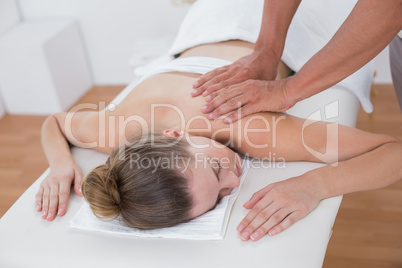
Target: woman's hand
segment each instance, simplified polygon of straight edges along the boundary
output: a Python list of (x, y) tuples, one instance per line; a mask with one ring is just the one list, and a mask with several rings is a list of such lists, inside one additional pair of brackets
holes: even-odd
[(83, 177), (80, 167), (71, 159), (66, 159), (66, 160), (55, 162), (58, 163), (51, 167), (50, 173), (42, 182), (36, 196), (35, 208), (38, 212), (42, 211), (42, 218), (51, 221), (57, 216), (62, 216), (66, 213), (71, 186), (74, 181), (74, 191), (80, 196), (82, 196), (81, 191), (81, 185)]
[(254, 194), (250, 200), (243, 205), (247, 209), (251, 209), (244, 219), (242, 220), (237, 229), (240, 233), (240, 237), (244, 241), (252, 240), (257, 241), (267, 233), (272, 236), (278, 234), (309, 214), (318, 204), (322, 197), (318, 185), (311, 184), (306, 174), (299, 177), (289, 179), (284, 181), (271, 184)]

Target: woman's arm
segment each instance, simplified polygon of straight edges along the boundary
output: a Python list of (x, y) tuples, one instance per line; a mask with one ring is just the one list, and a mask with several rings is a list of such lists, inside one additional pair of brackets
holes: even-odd
[[(301, 161), (320, 162), (330, 164), (349, 159), (372, 150), (385, 143), (393, 140), (393, 138), (385, 135), (370, 133), (360, 130), (335, 123), (308, 120), (281, 113), (268, 113), (267, 112), (248, 116), (233, 124), (232, 137), (228, 138), (231, 133), (225, 132), (223, 143), (229, 140), (234, 144), (234, 148), (242, 154), (263, 159), (275, 154), (277, 159), (280, 158), (286, 161)], [(229, 129), (227, 125), (222, 122), (214, 126), (213, 131), (222, 131), (222, 129)]]
[[(267, 233), (274, 235), (284, 230), (305, 216), (317, 206), (320, 200), (333, 196), (359, 191), (381, 188), (389, 185), (402, 178), (402, 142), (395, 138), (385, 135), (369, 133), (356, 129), (332, 123), (314, 122), (286, 115), (282, 120), (278, 121), (282, 114), (264, 114), (259, 121), (255, 119), (255, 124), (247, 131), (253, 134), (243, 141), (240, 147), (243, 152), (249, 152), (251, 156), (262, 158), (270, 152), (275, 152), (277, 156), (287, 161), (311, 161), (329, 163), (331, 165), (308, 172), (300, 176), (269, 185), (255, 194), (249, 201), (245, 203), (244, 207), (251, 210), (239, 225), (238, 229), (243, 240), (258, 240)], [(272, 147), (262, 148), (256, 148), (254, 144), (262, 144), (263, 141), (271, 143)], [(268, 129), (263, 123), (263, 117), (269, 125)], [(242, 122), (242, 128), (246, 128), (246, 122)], [(273, 147), (274, 138), (277, 145)]]
[(383, 144), (372, 150), (345, 161), (341, 161), (338, 165), (334, 167), (329, 165), (306, 173), (306, 176), (311, 177), (311, 183), (315, 184), (321, 199), (349, 193), (353, 192), (376, 189), (385, 187), (397, 181), (402, 178), (402, 142), (395, 138), (389, 137), (389, 141), (384, 141)]
[(241, 238), (246, 241), (251, 237), (252, 240), (256, 241), (266, 234), (275, 235), (281, 232), (310, 213), (318, 204), (323, 199), (334, 196), (352, 192), (382, 188), (402, 179), (402, 168), (400, 164), (402, 160), (402, 142), (394, 140), (387, 142), (372, 150), (348, 160), (342, 161), (335, 167), (329, 166), (323, 167), (306, 173), (298, 177), (292, 178), (284, 181), (271, 184), (260, 191), (254, 194), (250, 200), (244, 204), (244, 208), (251, 209), (247, 215), (238, 226), (238, 231), (241, 232)]
[(74, 160), (71, 154), (68, 142), (62, 132), (56, 115), (52, 115), (46, 119), (42, 127), (42, 145), (46, 156), (50, 166), (50, 173), (42, 182), (36, 196), (36, 203), (35, 207), (38, 212), (42, 211), (42, 218), (46, 219), (50, 221), (54, 219), (56, 215), (61, 216), (65, 214), (67, 207), (72, 182), (74, 181), (74, 186), (75, 192), (79, 195), (81, 195), (80, 190), (82, 179), (82, 172)]
[(61, 216), (66, 213), (71, 186), (74, 182), (74, 189), (77, 194), (81, 196), (80, 190), (82, 179), (82, 173), (80, 168), (75, 162), (70, 152), (69, 143), (77, 145), (92, 144), (88, 141), (95, 138), (97, 131), (96, 113), (84, 112), (80, 113), (61, 113), (50, 116), (46, 119), (42, 127), (42, 136), (41, 138), (44, 151), (50, 166), (50, 173), (42, 182), (36, 196), (35, 208), (38, 212), (42, 211), (42, 218), (52, 221), (56, 216)]

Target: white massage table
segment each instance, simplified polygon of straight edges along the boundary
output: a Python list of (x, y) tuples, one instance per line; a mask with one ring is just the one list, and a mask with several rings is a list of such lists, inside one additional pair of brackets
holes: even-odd
[[(247, 212), (242, 206), (252, 194), (268, 184), (302, 174), (309, 170), (322, 166), (322, 164), (303, 162), (289, 162), (284, 169), (272, 168), (262, 167), (251, 167), (232, 211), (225, 237), (222, 241), (200, 241), (129, 237), (77, 230), (70, 228), (69, 222), (85, 201), (72, 192), (66, 216), (56, 218), (52, 223), (41, 219), (41, 214), (35, 211), (34, 206), (35, 195), (41, 181), (47, 174), (48, 170), (29, 188), (0, 220), (0, 268), (22, 267), (72, 267), (76, 268), (85, 267), (109, 268), (114, 267), (162, 267), (166, 268), (211, 267), (268, 267), (313, 268), (322, 266), (327, 246), (342, 197), (340, 196), (323, 200), (315, 210), (284, 232), (273, 237), (266, 236), (257, 242), (242, 242), (236, 230), (238, 224)], [(307, 101), (305, 106), (302, 102), (292, 109), (292, 114), (298, 113), (307, 117), (318, 109), (328, 111), (324, 107), (335, 100), (339, 100), (338, 106), (341, 120), (344, 116), (353, 126), (357, 113), (358, 102), (354, 96), (346, 90), (334, 89), (327, 93), (315, 96), (314, 106)], [(88, 149), (72, 148), (73, 155), (85, 174), (97, 165), (105, 161), (107, 156)], [(130, 86), (118, 96), (122, 98), (130, 90)]]

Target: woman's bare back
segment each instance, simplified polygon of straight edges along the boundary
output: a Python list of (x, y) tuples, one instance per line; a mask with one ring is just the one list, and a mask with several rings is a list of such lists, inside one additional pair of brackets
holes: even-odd
[[(196, 97), (191, 97), (192, 85), (201, 76), (200, 74), (188, 73), (171, 72), (169, 73), (164, 73), (153, 76), (136, 86), (111, 114), (118, 115), (127, 118), (131, 116), (133, 120), (124, 125), (124, 130), (120, 127), (119, 134), (125, 132), (124, 137), (120, 134), (120, 141), (125, 138), (126, 139), (133, 135), (138, 135), (138, 131), (146, 132), (172, 128), (183, 130), (193, 134), (210, 137), (213, 131), (227, 125), (220, 120), (212, 120), (206, 119), (208, 115), (201, 112), (201, 107), (208, 103), (202, 96)], [(188, 57), (197, 56), (214, 57), (232, 61), (251, 53), (254, 45), (247, 42), (234, 40), (215, 44), (208, 44), (195, 47), (183, 52), (180, 57)], [(288, 74), (288, 70), (282, 63), (277, 78), (284, 77)], [(144, 120), (140, 123), (135, 119)]]

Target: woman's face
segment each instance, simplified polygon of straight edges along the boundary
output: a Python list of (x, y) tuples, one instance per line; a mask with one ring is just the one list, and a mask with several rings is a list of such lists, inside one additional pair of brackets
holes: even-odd
[(227, 147), (219, 143), (208, 138), (197, 136), (187, 136), (190, 144), (189, 149), (192, 153), (194, 159), (189, 168), (191, 172), (189, 178), (189, 188), (193, 198), (193, 207), (190, 213), (192, 218), (199, 216), (214, 208), (220, 199), (231, 193), (232, 189), (239, 186), (240, 182), (240, 176), (242, 172), (241, 166), (242, 166), (241, 158), (233, 151)]

